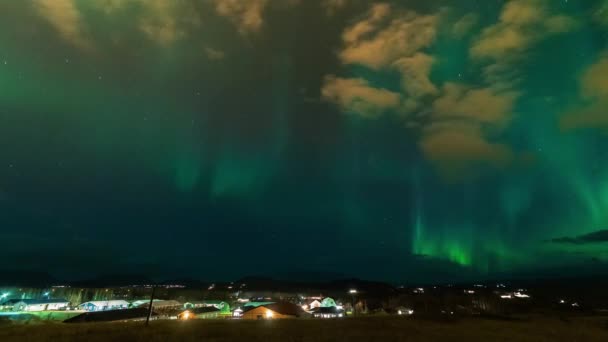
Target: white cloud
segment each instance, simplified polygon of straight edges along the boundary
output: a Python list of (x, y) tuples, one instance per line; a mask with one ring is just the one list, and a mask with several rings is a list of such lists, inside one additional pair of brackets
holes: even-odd
[(367, 117), (375, 117), (389, 110), (394, 110), (399, 108), (401, 99), (399, 94), (386, 89), (371, 87), (366, 80), (359, 78), (341, 78), (330, 75), (326, 77), (321, 93), (324, 99), (337, 104), (344, 112), (355, 113)]

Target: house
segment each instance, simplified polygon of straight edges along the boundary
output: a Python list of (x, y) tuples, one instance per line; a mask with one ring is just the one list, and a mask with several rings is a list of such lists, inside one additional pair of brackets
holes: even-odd
[(208, 301), (192, 302), (185, 303), (183, 307), (187, 309), (212, 307), (216, 308), (221, 311), (222, 314), (230, 315), (231, 309), (230, 310), (230, 305), (226, 302), (218, 300), (206, 300)]
[(320, 301), (315, 299), (310, 303), (307, 306), (308, 309), (311, 310), (315, 309), (316, 308), (321, 307), (321, 303)]
[(69, 301), (62, 299), (22, 299), (16, 302), (15, 302), (12, 308), (13, 311), (40, 311), (59, 310), (67, 308), (69, 305)]
[[(176, 309), (181, 308), (183, 305), (179, 302), (175, 300), (153, 300), (152, 305), (153, 309), (157, 310)], [(148, 308), (151, 301), (147, 300), (142, 300), (140, 301), (136, 301), (132, 303), (131, 304), (132, 307), (141, 307)]]
[(255, 307), (249, 307), (243, 312), (241, 317), (244, 319), (258, 320), (269, 319), (285, 319), (302, 317), (308, 314), (299, 306), (291, 303), (285, 302), (279, 302), (277, 303), (262, 305)]
[(312, 316), (315, 318), (341, 318), (345, 316), (345, 314), (344, 310), (340, 309), (339, 310), (336, 306), (332, 306), (330, 307), (321, 307), (315, 308), (312, 312)]
[(3, 301), (0, 305), (0, 310), (6, 311), (7, 310), (12, 310), (16, 303), (20, 302), (23, 299), (10, 299)]
[(215, 319), (221, 316), (221, 310), (215, 307), (209, 306), (211, 307), (204, 307), (188, 309), (183, 311), (177, 315), (177, 319), (183, 320), (196, 319)]
[(330, 297), (327, 297), (323, 299), (320, 304), (320, 307), (326, 308), (331, 307), (336, 307), (337, 305), (334, 299)]
[(126, 309), (129, 307), (129, 303), (124, 300), (110, 300), (108, 301), (91, 301), (83, 303), (78, 306), (78, 309), (91, 312), (100, 311), (116, 310), (121, 309)]

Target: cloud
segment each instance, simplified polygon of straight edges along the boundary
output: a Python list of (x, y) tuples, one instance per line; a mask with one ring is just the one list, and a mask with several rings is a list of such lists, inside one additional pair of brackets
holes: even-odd
[(220, 60), (224, 58), (225, 57), (225, 53), (223, 51), (219, 50), (209, 47), (205, 48), (205, 50), (207, 57), (211, 60)]
[(322, 6), (325, 10), (328, 15), (333, 15), (339, 10), (343, 8), (348, 4), (350, 0), (323, 0), (322, 2)]
[(604, 52), (597, 63), (592, 64), (584, 73), (581, 79), (581, 94), (584, 104), (579, 108), (572, 110), (560, 118), (560, 125), (562, 129), (567, 130), (594, 128), (606, 129), (608, 133), (608, 114), (606, 108), (608, 108), (608, 76), (608, 52)]
[(435, 123), (425, 128), (420, 144), (421, 149), (428, 160), (436, 166), (440, 174), (445, 180), (454, 181), (475, 177), (479, 166), (490, 166), (500, 168), (508, 164), (513, 159), (513, 154), (509, 147), (503, 144), (490, 142), (486, 139), (480, 126), (470, 123), (453, 121)]
[(369, 85), (367, 81), (361, 78), (341, 78), (331, 75), (325, 77), (323, 88), (321, 92), (323, 99), (337, 104), (343, 110), (350, 113), (356, 113), (366, 117), (375, 117), (389, 110), (394, 110), (399, 107), (401, 98), (399, 94), (386, 89), (379, 88), (375, 88)]
[(478, 24), (479, 18), (478, 14), (474, 13), (469, 13), (461, 18), (453, 25), (452, 29), (452, 33), (456, 38), (461, 38), (470, 33), (473, 28)]
[(39, 14), (45, 18), (64, 39), (74, 45), (84, 49), (90, 49), (92, 46), (84, 31), (83, 22), (81, 14), (73, 0), (34, 0), (34, 5)]
[(374, 69), (379, 69), (391, 65), (400, 58), (412, 56), (420, 50), (429, 46), (435, 41), (438, 16), (434, 15), (420, 15), (414, 12), (402, 12), (394, 13), (390, 6), (386, 4), (378, 4), (373, 6), (366, 17), (345, 30), (343, 37), (344, 47), (340, 54), (341, 61), (345, 64), (359, 64)]
[(599, 230), (594, 232), (582, 235), (575, 236), (571, 237), (565, 237), (555, 238), (548, 241), (550, 242), (564, 244), (584, 244), (599, 243), (608, 242), (608, 230)]
[(191, 3), (182, 3), (169, 0), (140, 0), (143, 7), (143, 14), (139, 21), (139, 29), (146, 34), (149, 39), (161, 45), (166, 46), (171, 44), (180, 39), (185, 38), (190, 27), (199, 27), (201, 24), (200, 19)]
[(570, 17), (563, 15), (555, 15), (551, 14), (545, 0), (511, 0), (505, 4), (500, 15), (499, 22), (483, 30), (481, 35), (471, 47), (470, 51), (472, 58), (487, 58), (498, 59), (507, 58), (511, 59), (524, 53), (530, 46), (551, 35), (570, 31), (577, 27), (578, 23)]
[(242, 34), (246, 34), (259, 31), (263, 24), (263, 13), (270, 0), (210, 0), (214, 3), (216, 12), (220, 15), (228, 18), (237, 26), (240, 33)]
[(455, 83), (448, 83), (443, 86), (440, 96), (436, 98), (432, 105), (429, 122), (423, 129), (420, 147), (427, 159), (436, 165), (442, 176), (449, 181), (474, 176), (476, 167), (482, 165), (497, 167), (505, 167), (513, 158), (513, 153), (507, 145), (490, 141), (489, 136), (501, 131), (511, 119), (514, 103), (517, 98), (518, 94), (514, 92), (499, 92), (490, 88), (477, 88)]
[(402, 89), (410, 96), (414, 98), (420, 98), (429, 95), (433, 95), (438, 93), (438, 89), (431, 81), (429, 77), (431, 70), (431, 68), (435, 60), (432, 56), (419, 52), (411, 56), (398, 59), (393, 65), (396, 69), (400, 71), (402, 78)]
[(492, 125), (496, 127), (503, 127), (510, 119), (512, 109), (517, 96), (516, 92), (497, 92), (489, 88), (472, 88), (461, 84), (453, 83), (446, 83), (443, 88), (443, 94), (433, 102), (433, 116), (435, 120), (461, 120), (468, 121), (484, 125)]
[(532, 46), (544, 39), (553, 35), (571, 31), (578, 27), (578, 22), (570, 17), (551, 13), (548, 0), (511, 0), (503, 6), (498, 23), (485, 28), (480, 35), (473, 43), (470, 48), (470, 56), (477, 61), (493, 61), (484, 71), (488, 83), (506, 83), (508, 87), (514, 82), (517, 76), (513, 72), (512, 64), (520, 60), (526, 56)]
[[(359, 90), (362, 82), (365, 82), (365, 89), (369, 92), (374, 90), (385, 95), (390, 94), (391, 108), (397, 109), (401, 112), (412, 112), (420, 106), (422, 98), (437, 94), (438, 90), (430, 79), (430, 74), (435, 58), (421, 51), (431, 45), (435, 39), (438, 16), (434, 15), (420, 15), (411, 11), (395, 10), (387, 3), (382, 3), (371, 6), (365, 17), (346, 28), (342, 35), (343, 46), (338, 55), (342, 63), (346, 65), (360, 65), (376, 71), (398, 71), (401, 76), (401, 87), (403, 91), (403, 97), (394, 90), (390, 90), (378, 88), (374, 89), (364, 79), (351, 79), (357, 81), (350, 84), (352, 87), (356, 82)], [(357, 102), (358, 106), (346, 106), (352, 111), (365, 108), (366, 112), (361, 114), (369, 117), (369, 109)], [(385, 112), (384, 107), (381, 111), (373, 110), (374, 113)], [(325, 87), (329, 86), (326, 81)]]

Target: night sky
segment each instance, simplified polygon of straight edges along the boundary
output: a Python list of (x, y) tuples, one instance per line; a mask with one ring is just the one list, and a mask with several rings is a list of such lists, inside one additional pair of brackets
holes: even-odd
[(0, 11), (0, 269), (43, 270), (61, 277), (86, 278), (109, 273), (138, 273), (160, 278), (187, 277), (212, 280), (233, 279), (243, 276), (322, 272), (389, 281), (447, 281), (525, 275), (596, 274), (608, 270), (608, 2), (601, 0), (429, 0), (373, 1), (351, 0), (1, 0)]

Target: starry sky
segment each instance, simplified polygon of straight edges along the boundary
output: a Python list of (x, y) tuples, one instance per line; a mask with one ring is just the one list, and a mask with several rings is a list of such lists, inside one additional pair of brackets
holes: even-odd
[(0, 269), (43, 270), (58, 276), (84, 278), (110, 273), (137, 273), (152, 276), (226, 280), (246, 276), (322, 272), (398, 282), (463, 280), (532, 275), (555, 276), (608, 272), (608, 0), (491, 0), (404, 0), (398, 1), (330, 0), (0, 0)]

